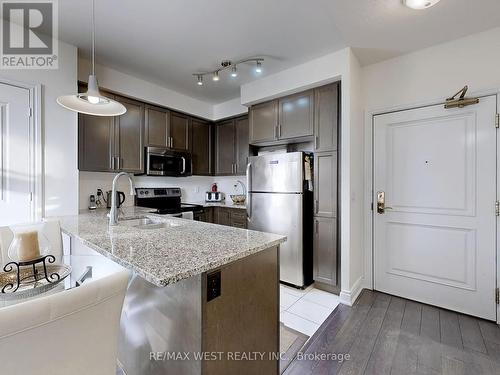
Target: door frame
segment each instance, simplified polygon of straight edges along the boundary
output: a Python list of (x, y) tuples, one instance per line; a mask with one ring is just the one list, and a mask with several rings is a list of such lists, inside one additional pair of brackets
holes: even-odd
[[(365, 135), (364, 139), (365, 143), (364, 156), (364, 200), (363, 219), (364, 233), (364, 283), (363, 288), (374, 290), (374, 219), (375, 211), (372, 209), (374, 184), (374, 118), (375, 116), (444, 104), (443, 98), (439, 98), (431, 100), (420, 102), (408, 105), (402, 105), (365, 111), (365, 123), (364, 127)], [(496, 223), (496, 287), (500, 288), (500, 282), (499, 278), (500, 272), (500, 245), (499, 241), (500, 225), (500, 221), (497, 216)], [(496, 199), (500, 201), (500, 153), (499, 134), (500, 130), (496, 131), (496, 147), (497, 151), (496, 160), (497, 171), (496, 174)], [(496, 107), (497, 113), (500, 113), (500, 89), (476, 91), (468, 94), (478, 98), (496, 95)], [(500, 325), (500, 305), (497, 305), (497, 316), (496, 321)], [(492, 298), (494, 298), (494, 291), (492, 291)]]
[(42, 88), (41, 84), (18, 81), (0, 77), (0, 83), (28, 90), (29, 94), (29, 104), (31, 109), (30, 126), (30, 173), (29, 178), (31, 189), (33, 193), (31, 204), (31, 221), (40, 221), (44, 216), (44, 170), (43, 147), (43, 132), (41, 114), (41, 98)]

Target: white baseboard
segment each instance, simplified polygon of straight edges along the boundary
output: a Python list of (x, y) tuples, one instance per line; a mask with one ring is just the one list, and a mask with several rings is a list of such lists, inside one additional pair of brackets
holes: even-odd
[(353, 285), (350, 291), (348, 291), (342, 290), (339, 297), (340, 297), (340, 302), (345, 305), (352, 306), (360, 294), (363, 289), (364, 282), (364, 278), (360, 277)]

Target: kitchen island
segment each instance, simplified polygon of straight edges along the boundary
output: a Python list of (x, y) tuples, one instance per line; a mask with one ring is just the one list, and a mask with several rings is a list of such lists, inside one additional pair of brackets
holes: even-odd
[(286, 240), (284, 236), (150, 214), (147, 209), (131, 208), (126, 210), (118, 225), (108, 228), (105, 210), (59, 218), (64, 232), (72, 238), (131, 271), (131, 278), (123, 309), (118, 359), (127, 374), (224, 374), (245, 373), (278, 374), (278, 359), (271, 354), (279, 352), (279, 273), (278, 252), (280, 244)]

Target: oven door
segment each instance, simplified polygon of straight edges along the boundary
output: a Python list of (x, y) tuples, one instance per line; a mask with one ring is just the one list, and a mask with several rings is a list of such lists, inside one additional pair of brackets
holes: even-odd
[(191, 175), (191, 158), (189, 153), (185, 153), (173, 152), (169, 150), (153, 148), (148, 148), (146, 154), (146, 171), (147, 175), (156, 176), (173, 176), (177, 177), (182, 176), (187, 176)]

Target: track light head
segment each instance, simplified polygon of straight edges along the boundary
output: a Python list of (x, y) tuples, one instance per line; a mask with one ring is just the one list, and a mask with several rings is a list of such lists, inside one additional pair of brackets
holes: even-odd
[(236, 65), (234, 65), (231, 72), (231, 77), (236, 78), (238, 75), (237, 69)]
[(258, 60), (257, 59), (256, 65), (255, 72), (259, 74), (262, 73), (262, 65), (260, 61)]

